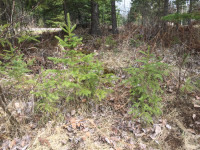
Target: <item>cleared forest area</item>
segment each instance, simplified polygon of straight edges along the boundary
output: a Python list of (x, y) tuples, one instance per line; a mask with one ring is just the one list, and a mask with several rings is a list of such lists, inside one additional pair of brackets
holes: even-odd
[(5, 150), (103, 150), (194, 150), (200, 149), (200, 27), (200, 2), (196, 0), (132, 0), (130, 10), (127, 16), (121, 15), (120, 10), (115, 4), (119, 1), (111, 0), (75, 0), (48, 0), (44, 1), (34, 0), (28, 1), (12, 0), (4, 1), (0, 2), (0, 139), (0, 149)]

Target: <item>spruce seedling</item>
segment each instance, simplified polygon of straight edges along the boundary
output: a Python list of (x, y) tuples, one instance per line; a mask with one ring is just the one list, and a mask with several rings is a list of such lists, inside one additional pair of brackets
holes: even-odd
[(76, 27), (71, 25), (70, 17), (68, 13), (67, 17), (68, 21), (68, 25), (61, 29), (67, 33), (63, 39), (57, 36), (55, 37), (58, 39), (60, 47), (63, 47), (63, 57), (59, 58), (57, 57), (50, 57), (49, 59), (53, 61), (55, 65), (58, 64), (63, 67), (59, 69), (49, 69), (43, 72), (43, 79), (41, 83), (38, 87), (38, 89), (34, 94), (41, 99), (38, 104), (38, 108), (42, 111), (51, 112), (51, 113), (56, 111), (58, 107), (57, 107), (61, 100), (65, 99), (66, 101), (73, 100), (79, 102), (83, 99), (98, 101), (101, 101), (107, 94), (110, 90), (104, 86), (108, 81), (110, 84), (113, 79), (111, 74), (103, 74), (103, 67), (101, 63), (95, 57), (93, 53), (87, 55), (82, 53), (80, 50), (74, 50), (81, 44), (82, 39), (75, 35), (73, 32)]
[(154, 56), (150, 53), (150, 49), (149, 48), (148, 52), (140, 51), (141, 53), (145, 55), (145, 56), (138, 60), (136, 61), (141, 63), (143, 64), (139, 67), (131, 67), (125, 70), (130, 74), (130, 76), (126, 81), (126, 83), (131, 85), (131, 90), (132, 100), (133, 104), (131, 112), (134, 116), (135, 117), (140, 117), (145, 121), (143, 122), (151, 123), (153, 122), (152, 118), (153, 116), (157, 116), (161, 114), (161, 99), (162, 101), (161, 95), (163, 91), (160, 86), (160, 84), (163, 80), (163, 75), (165, 75), (167, 67), (167, 65), (158, 61), (156, 61)]

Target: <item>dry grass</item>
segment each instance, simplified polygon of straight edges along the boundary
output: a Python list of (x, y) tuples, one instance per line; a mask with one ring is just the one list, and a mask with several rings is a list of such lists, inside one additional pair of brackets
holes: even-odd
[[(32, 150), (39, 150), (43, 149), (46, 150), (50, 150), (51, 148), (54, 150), (70, 149), (85, 150), (110, 150), (111, 148), (118, 149), (125, 149), (123, 148), (131, 145), (133, 149), (134, 147), (135, 146), (127, 143), (123, 140), (119, 140), (111, 138), (109, 136), (113, 134), (112, 127), (115, 122), (116, 122), (115, 117), (118, 117), (114, 115), (109, 111), (105, 111), (100, 115), (94, 112), (93, 118), (86, 118), (82, 119), (82, 122), (84, 127), (82, 130), (76, 128), (71, 132), (70, 132), (64, 127), (70, 126), (70, 124), (60, 124), (54, 125), (54, 123), (53, 122), (49, 122), (46, 126), (46, 127), (38, 130), (36, 135), (29, 149)], [(80, 117), (78, 116), (74, 116), (73, 118), (77, 119), (77, 125), (80, 121), (81, 122), (78, 118)], [(129, 135), (132, 136), (134, 135)], [(77, 144), (76, 142), (77, 139)]]

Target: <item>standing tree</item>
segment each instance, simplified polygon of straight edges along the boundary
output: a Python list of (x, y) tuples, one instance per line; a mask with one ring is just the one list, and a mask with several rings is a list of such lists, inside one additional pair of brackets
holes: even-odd
[(98, 3), (93, 0), (91, 0), (91, 31), (90, 31), (92, 35), (101, 35), (100, 25), (99, 20), (99, 7)]
[[(175, 2), (177, 11), (176, 9), (177, 16), (179, 13), (180, 15), (180, 9), (181, 5), (180, 4), (180, 0), (176, 0)], [(176, 29), (180, 28), (179, 27), (179, 22), (177, 20), (176, 25)]]
[(6, 8), (5, 3), (1, 0), (0, 3), (0, 24), (3, 24), (7, 22), (6, 12)]
[(116, 11), (116, 9), (115, 0), (111, 0), (111, 14), (112, 18), (111, 16), (112, 20), (111, 18), (112, 22), (112, 32), (113, 34), (117, 34), (118, 33), (117, 24)]
[[(163, 12), (163, 16), (167, 16), (168, 14), (168, 10), (169, 6), (168, 8), (169, 2), (169, 0), (164, 0), (164, 5)], [(163, 22), (163, 28), (165, 32), (166, 29), (166, 21)]]
[(67, 5), (66, 0), (64, 0), (63, 5), (64, 12), (65, 20), (65, 24), (67, 24)]
[[(193, 1), (194, 0), (190, 0), (189, 8), (188, 13), (192, 13)], [(188, 25), (191, 25), (191, 19), (188, 20)]]
[(12, 24), (13, 23), (13, 19), (15, 8), (15, 0), (0, 0), (0, 16), (2, 20), (3, 23), (8, 23)]

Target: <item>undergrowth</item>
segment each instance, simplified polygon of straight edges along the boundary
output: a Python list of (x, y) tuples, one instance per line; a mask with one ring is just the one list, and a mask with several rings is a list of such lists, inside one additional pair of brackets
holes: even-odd
[(81, 44), (82, 38), (80, 38), (73, 33), (72, 34), (73, 30), (77, 27), (75, 25), (71, 27), (71, 24), (69, 14), (68, 15), (68, 23), (63, 29), (67, 35), (62, 39), (56, 36), (58, 40), (60, 45), (64, 48), (63, 53), (63, 58), (52, 57), (48, 58), (56, 65), (61, 67), (57, 69), (52, 69), (44, 70), (41, 75), (41, 82), (38, 84), (37, 89), (34, 93), (40, 100), (37, 105), (40, 111), (48, 113), (55, 113), (58, 109), (57, 105), (61, 103), (64, 99), (66, 103), (71, 100), (80, 103), (84, 98), (88, 101), (92, 100), (96, 101), (100, 101), (105, 98), (110, 89), (105, 87), (106, 83), (111, 83), (114, 79), (112, 74), (104, 74), (104, 69), (102, 65), (95, 57), (93, 53), (89, 54), (85, 54), (78, 50), (74, 50)]
[(149, 52), (140, 51), (141, 53), (145, 55), (145, 56), (138, 60), (135, 60), (139, 63), (141, 63), (141, 67), (131, 67), (125, 70), (130, 74), (130, 76), (126, 81), (126, 83), (131, 85), (131, 92), (133, 105), (130, 113), (134, 115), (134, 117), (141, 117), (144, 121), (145, 122), (149, 123), (153, 122), (152, 116), (157, 116), (161, 114), (161, 99), (162, 101), (161, 95), (163, 92), (162, 88), (160, 87), (161, 83), (163, 80), (163, 75), (167, 75), (167, 64), (163, 63), (158, 60), (148, 51)]
[(0, 45), (1, 49), (0, 60), (0, 78), (1, 76), (0, 84), (1, 82), (0, 89), (0, 95), (1, 99), (0, 106), (3, 110), (9, 117), (8, 117), (12, 125), (18, 125), (18, 123), (16, 119), (12, 116), (12, 114), (8, 108), (7, 108), (9, 103), (14, 101), (12, 100), (16, 99), (15, 100), (18, 98), (12, 96), (12, 91), (15, 90), (19, 91), (23, 89), (29, 84), (27, 79), (25, 79), (25, 75), (29, 72), (28, 66), (32, 64), (32, 61), (31, 61), (27, 63), (23, 61), (23, 56), (24, 56), (19, 47), (15, 46), (13, 43), (13, 39), (16, 38), (16, 42), (19, 44), (27, 40), (31, 41), (32, 40), (37, 41), (35, 38), (28, 35), (16, 35), (18, 36), (13, 35), (9, 32), (8, 32), (10, 24), (0, 25)]
[[(63, 48), (62, 57), (49, 57), (48, 59), (54, 63), (54, 69), (43, 70), (37, 77), (31, 80), (25, 79), (24, 75), (30, 71), (27, 68), (28, 64), (23, 61), (23, 56), (18, 47), (13, 46), (10, 41), (1, 36), (4, 30), (8, 26), (0, 26), (0, 41), (1, 45), (4, 49), (0, 59), (0, 74), (2, 78), (6, 78), (9, 80), (3, 80), (0, 87), (4, 93), (4, 88), (8, 85), (16, 89), (22, 89), (27, 85), (33, 85), (35, 86), (32, 92), (36, 97), (37, 101), (36, 105), (36, 109), (43, 113), (46, 116), (60, 112), (60, 106), (67, 107), (68, 102), (71, 101), (77, 103), (94, 101), (92, 102), (101, 102), (111, 90), (112, 83), (115, 78), (114, 74), (106, 73), (102, 63), (95, 57), (94, 53), (86, 54), (78, 48), (82, 43), (82, 39), (75, 35), (73, 32), (76, 26), (71, 26), (70, 18), (68, 13), (68, 25), (66, 25), (62, 28), (66, 33), (64, 40), (57, 36), (56, 37), (59, 42), (59, 45)], [(153, 116), (157, 116), (162, 113), (161, 108), (162, 95), (163, 91), (161, 87), (163, 80), (163, 76), (167, 75), (168, 69), (168, 64), (163, 63), (150, 53), (150, 48), (147, 52), (139, 51), (145, 56), (138, 60), (139, 67), (131, 67), (125, 70), (131, 75), (125, 82), (131, 86), (132, 104), (131, 113), (134, 117), (138, 117), (142, 118), (144, 122), (151, 123), (153, 122)], [(189, 92), (199, 87), (199, 81), (193, 83), (191, 78), (188, 78), (184, 83), (180, 82), (179, 90), (183, 93)], [(35, 38), (24, 35), (17, 38), (19, 44), (25, 40), (36, 40)], [(6, 108), (7, 103), (5, 100), (0, 105), (4, 110), (6, 112), (11, 116), (11, 113)], [(116, 44), (110, 36), (106, 40), (107, 43), (114, 47)], [(181, 74), (182, 65), (179, 70)], [(3, 95), (0, 91), (1, 97)]]

